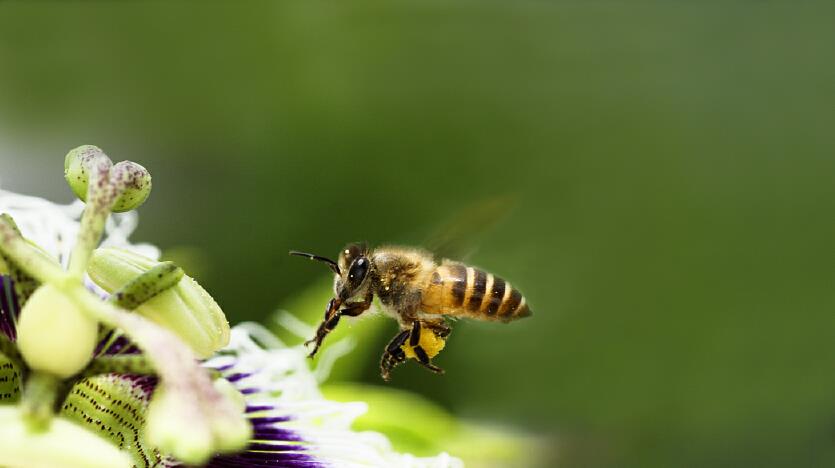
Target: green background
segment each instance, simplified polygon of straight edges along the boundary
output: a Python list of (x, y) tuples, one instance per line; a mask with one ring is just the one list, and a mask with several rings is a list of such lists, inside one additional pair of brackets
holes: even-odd
[[(825, 3), (801, 2), (496, 2), (412, 0), (389, 2), (292, 1), (263, 3), (0, 2), (0, 181), (3, 187), (64, 202), (72, 199), (60, 172), (65, 151), (82, 144), (97, 144), (116, 160), (132, 159), (151, 169), (154, 193), (140, 210), (141, 224), (133, 239), (154, 242), (190, 268), (223, 307), (231, 321), (258, 320), (266, 323), (279, 306), (305, 317), (319, 317), (328, 293), (327, 270), (285, 255), (291, 247), (334, 256), (347, 241), (418, 244), (473, 209), (495, 209), (494, 221), (468, 233), (463, 243), (469, 262), (505, 277), (525, 293), (535, 316), (509, 325), (460, 321), (438, 362), (448, 373), (439, 378), (411, 364), (397, 370), (391, 386), (421, 393), (467, 420), (511, 427), (542, 437), (556, 448), (548, 462), (570, 467), (771, 466), (833, 466), (835, 462), (835, 183), (835, 9)], [(355, 370), (333, 376), (378, 384), (377, 357), (396, 324), (381, 317), (340, 326), (360, 338), (356, 354), (337, 362)]]

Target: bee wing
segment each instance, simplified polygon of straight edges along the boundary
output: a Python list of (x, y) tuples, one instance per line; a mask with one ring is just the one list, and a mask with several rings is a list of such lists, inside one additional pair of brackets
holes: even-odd
[(479, 239), (487, 232), (506, 219), (516, 204), (517, 197), (509, 194), (500, 195), (484, 198), (464, 206), (430, 232), (423, 245), (438, 258), (453, 259), (465, 261), (477, 251)]

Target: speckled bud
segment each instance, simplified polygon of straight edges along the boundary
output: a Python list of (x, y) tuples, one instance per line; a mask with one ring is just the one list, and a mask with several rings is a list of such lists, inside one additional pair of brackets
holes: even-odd
[(113, 212), (122, 212), (131, 210), (137, 208), (147, 199), (150, 194), (152, 186), (150, 173), (142, 165), (129, 161), (123, 161), (114, 165), (111, 169), (111, 182), (121, 189), (121, 193), (116, 200), (112, 208)]
[(85, 201), (87, 196), (90, 172), (90, 164), (97, 160), (109, 160), (103, 151), (98, 147), (91, 145), (84, 145), (73, 149), (66, 154), (65, 161), (65, 178), (73, 192), (80, 200)]
[[(229, 339), (229, 325), (222, 311), (210, 295), (191, 277), (184, 275), (177, 284), (159, 293), (137, 307), (135, 311), (156, 323), (169, 329), (190, 346), (199, 357), (206, 358), (227, 344)], [(120, 290), (138, 277), (161, 263), (135, 253), (120, 249), (110, 248), (100, 248), (93, 252), (87, 271), (93, 281), (109, 293)]]
[(84, 145), (70, 151), (65, 158), (65, 179), (76, 196), (83, 201), (87, 200), (91, 170), (94, 164), (105, 164), (105, 171), (109, 166), (109, 177), (107, 181), (115, 190), (116, 197), (111, 208), (113, 212), (122, 212), (134, 209), (141, 205), (149, 196), (152, 186), (150, 173), (142, 165), (129, 161), (123, 161), (114, 165), (100, 148), (90, 145)]
[(49, 373), (64, 378), (72, 376), (85, 367), (91, 358), (96, 344), (98, 329), (98, 323), (82, 310), (59, 289), (49, 283), (38, 288), (23, 307), (18, 325), (18, 345), (23, 358), (32, 369)]

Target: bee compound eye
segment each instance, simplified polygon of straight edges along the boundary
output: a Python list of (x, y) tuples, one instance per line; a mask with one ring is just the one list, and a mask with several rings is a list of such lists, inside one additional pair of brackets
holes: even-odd
[(353, 262), (349, 270), (348, 281), (352, 288), (354, 288), (360, 285), (364, 279), (367, 273), (368, 269), (368, 261), (365, 257), (361, 257)]

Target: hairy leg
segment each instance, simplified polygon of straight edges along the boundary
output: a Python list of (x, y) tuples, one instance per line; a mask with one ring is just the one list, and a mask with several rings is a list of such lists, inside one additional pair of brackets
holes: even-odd
[(442, 339), (449, 335), (450, 329), (444, 324), (436, 322), (425, 323), (418, 320), (414, 320), (408, 329), (403, 330), (396, 335), (387, 345), (381, 359), (381, 376), (386, 381), (390, 381), (390, 373), (393, 368), (408, 360), (402, 346), (408, 342), (409, 347), (414, 351), (415, 357), (419, 364), (436, 373), (440, 374), (444, 373), (443, 369), (431, 363), (431, 360), (424, 349), (420, 344), (421, 333), (433, 333)]
[[(436, 366), (431, 363), (431, 360), (420, 344), (421, 333), (435, 333), (432, 329), (423, 325), (421, 321), (415, 321), (411, 330), (409, 339), (409, 343), (413, 350), (420, 364), (433, 372), (440, 374), (444, 373), (443, 369)], [(447, 330), (447, 335), (449, 334)]]
[(308, 357), (312, 358), (316, 354), (324, 339), (337, 325), (341, 316), (358, 316), (370, 308), (372, 301), (370, 294), (363, 302), (346, 303), (342, 309), (334, 310), (334, 303), (335, 299), (331, 299), (328, 304), (325, 311), (325, 316), (318, 328), (314, 338), (305, 342), (305, 345), (316, 343)]

